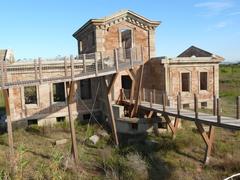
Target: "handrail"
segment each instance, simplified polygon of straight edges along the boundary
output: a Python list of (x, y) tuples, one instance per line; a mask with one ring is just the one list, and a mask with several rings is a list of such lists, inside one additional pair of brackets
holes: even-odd
[[(143, 58), (139, 56), (143, 53), (137, 54), (136, 53), (144, 50), (142, 47), (132, 47), (134, 48), (127, 49), (117, 48), (117, 49), (105, 51), (86, 54), (82, 54), (77, 57), (73, 58), (73, 56), (67, 58), (61, 59), (51, 59), (53, 60), (45, 59), (45, 60), (40, 58), (37, 60), (22, 62), (9, 63), (5, 61), (1, 61), (0, 72), (0, 88), (5, 89), (16, 86), (30, 85), (37, 84), (53, 82), (62, 82), (70, 80), (79, 80), (82, 78), (87, 78), (99, 76), (104, 74), (112, 74), (120, 70), (123, 70), (133, 68), (133, 66), (143, 63)], [(129, 58), (130, 53), (131, 57)]]

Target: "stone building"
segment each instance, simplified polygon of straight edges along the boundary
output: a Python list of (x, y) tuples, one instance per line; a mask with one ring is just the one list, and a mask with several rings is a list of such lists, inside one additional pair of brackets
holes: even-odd
[[(96, 52), (100, 52), (101, 58), (110, 57), (119, 58), (120, 56), (130, 60), (134, 55), (137, 58), (141, 56), (145, 63), (143, 76), (142, 87), (146, 89), (155, 89), (167, 94), (170, 105), (176, 105), (176, 93), (181, 93), (184, 106), (190, 106), (194, 93), (198, 94), (201, 106), (210, 106), (210, 102), (214, 95), (218, 95), (218, 64), (224, 59), (195, 47), (191, 47), (176, 58), (156, 57), (155, 36), (155, 30), (160, 25), (160, 21), (152, 21), (131, 11), (121, 11), (111, 16), (98, 19), (91, 19), (74, 33), (73, 36), (77, 41), (78, 45), (78, 55), (87, 58), (86, 56), (96, 55)], [(10, 114), (12, 121), (25, 124), (37, 124), (41, 125), (63, 121), (68, 118), (67, 99), (67, 92), (69, 89), (69, 83), (67, 82), (47, 83), (38, 85), (15, 87), (9, 89)], [(72, 116), (87, 120), (91, 117), (92, 111), (98, 119), (105, 119), (107, 115), (106, 108), (106, 101), (104, 89), (101, 77), (96, 77), (87, 79), (80, 80), (75, 84), (76, 92), (72, 109)], [(121, 89), (126, 89), (130, 91), (132, 96), (136, 96), (137, 87), (132, 80), (133, 76), (136, 82), (140, 82), (140, 75), (141, 67), (139, 66), (127, 71), (120, 71), (111, 93), (111, 99), (113, 104), (117, 101), (121, 93)], [(27, 62), (14, 62), (7, 60), (5, 55), (4, 61), (6, 59), (9, 64), (21, 65)], [(27, 78), (27, 76), (15, 76), (11, 78)]]

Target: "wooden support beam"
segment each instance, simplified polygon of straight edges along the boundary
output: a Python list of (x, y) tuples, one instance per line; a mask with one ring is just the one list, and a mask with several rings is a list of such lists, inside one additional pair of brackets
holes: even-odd
[(220, 98), (217, 98), (217, 122), (220, 123), (221, 123), (221, 103)]
[(216, 116), (217, 112), (217, 100), (216, 95), (213, 95), (213, 115)]
[(238, 96), (236, 100), (236, 109), (237, 107), (236, 112), (236, 118), (239, 119), (240, 119), (240, 96)]
[(214, 126), (210, 125), (209, 128), (209, 132), (207, 133), (204, 129), (201, 123), (200, 123), (196, 121), (195, 122), (195, 123), (200, 134), (204, 141), (206, 145), (205, 155), (204, 159), (204, 163), (207, 164), (209, 163), (212, 147), (214, 136)]
[(198, 117), (198, 98), (196, 94), (194, 94), (194, 106), (195, 118), (197, 121)]
[(139, 104), (140, 95), (140, 91), (142, 87), (143, 73), (144, 69), (144, 65), (141, 65), (140, 70), (140, 75), (138, 85), (136, 90), (137, 90), (136, 94), (135, 103), (133, 109), (131, 113), (131, 116), (129, 117), (131, 117), (135, 116), (138, 110)]
[(177, 98), (177, 109), (178, 117), (180, 115), (181, 105), (181, 95), (182, 94), (178, 93)]
[(153, 95), (151, 90), (150, 92), (150, 108), (152, 108), (153, 102)]
[(3, 89), (3, 93), (5, 102), (6, 113), (7, 117), (7, 126), (8, 136), (9, 152), (11, 173), (14, 174), (15, 166), (15, 161), (14, 150), (13, 135), (12, 124), (10, 110), (9, 94), (9, 90), (7, 89)]
[(64, 71), (66, 77), (67, 75), (67, 60), (68, 59), (64, 58)]
[(75, 87), (75, 82), (73, 81), (72, 80), (69, 84), (69, 88), (67, 102), (68, 107), (69, 121), (71, 133), (72, 147), (72, 153), (76, 167), (78, 163), (78, 151), (76, 137), (75, 127), (74, 120), (72, 116), (72, 108), (71, 104), (72, 105), (74, 101)]
[(142, 101), (145, 101), (145, 95), (146, 97), (145, 89), (146, 88), (142, 88)]
[(112, 130), (112, 132), (116, 146), (119, 146), (119, 144), (117, 132), (116, 124), (113, 112), (111, 100), (111, 89), (112, 89), (117, 77), (118, 77), (119, 74), (117, 73), (118, 74), (114, 74), (109, 85), (108, 86), (106, 77), (104, 77), (105, 85), (107, 91), (106, 93), (107, 99), (107, 103), (109, 114), (109, 118), (111, 122)]
[(172, 123), (172, 122), (168, 115), (166, 114), (164, 114), (163, 117), (165, 118), (166, 122), (170, 128), (170, 129), (172, 133), (172, 138), (174, 139), (176, 137), (176, 133), (178, 128), (178, 125), (180, 121), (178, 117), (175, 117), (174, 123)]
[(153, 116), (154, 112), (155, 111), (149, 111), (148, 116), (147, 114), (147, 118), (151, 118)]
[(74, 72), (75, 74), (74, 69), (74, 59), (70, 58), (71, 66), (71, 76), (72, 82), (74, 79)]

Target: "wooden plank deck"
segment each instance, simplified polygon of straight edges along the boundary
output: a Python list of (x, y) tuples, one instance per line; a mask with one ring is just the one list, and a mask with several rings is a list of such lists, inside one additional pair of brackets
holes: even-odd
[[(217, 120), (217, 116), (210, 115), (210, 114), (198, 112), (198, 117), (196, 120), (195, 116), (195, 112), (190, 110), (182, 109), (181, 110), (179, 115), (178, 116), (177, 108), (175, 108), (167, 106), (164, 108), (166, 108), (164, 112), (163, 110), (163, 106), (160, 104), (152, 104), (152, 107), (150, 107), (150, 103), (145, 101), (142, 101), (139, 106), (141, 108), (146, 110), (153, 111), (159, 113), (164, 113), (170, 116), (177, 117), (178, 117), (184, 120), (195, 121), (202, 123), (202, 124), (211, 125), (228, 129), (235, 130), (240, 130), (240, 119), (239, 119), (228, 117), (221, 116), (221, 120), (220, 124)], [(129, 100), (125, 100), (123, 101), (129, 104), (130, 104), (130, 101)]]
[(136, 48), (132, 48), (128, 50), (131, 55), (130, 59), (125, 58), (124, 54), (120, 54), (120, 49), (118, 49), (116, 56), (107, 55), (103, 57), (100, 52), (82, 55), (79, 59), (58, 60), (50, 61), (47, 60), (43, 61), (41, 59), (37, 61), (17, 62), (12, 64), (2, 61), (2, 65), (0, 69), (0, 88), (5, 89), (16, 87), (38, 85), (45, 83), (56, 83), (60, 82), (73, 81), (104, 76), (114, 74), (120, 71), (128, 70), (144, 63), (143, 56), (141, 56), (134, 54)]

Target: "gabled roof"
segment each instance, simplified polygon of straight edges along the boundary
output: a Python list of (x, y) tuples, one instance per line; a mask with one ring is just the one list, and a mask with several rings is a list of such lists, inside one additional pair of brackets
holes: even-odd
[(109, 27), (116, 23), (120, 22), (123, 20), (127, 21), (145, 29), (154, 28), (158, 26), (162, 22), (158, 21), (153, 21), (146, 18), (132, 11), (128, 10), (123, 10), (113, 14), (113, 15), (98, 19), (91, 19), (87, 22), (72, 35), (75, 37), (76, 37), (78, 33), (79, 33), (83, 30), (90, 25), (92, 25), (104, 27)]
[(192, 56), (199, 57), (214, 57), (218, 58), (217, 57), (221, 58), (222, 57), (213, 54), (207, 51), (206, 51), (194, 46), (192, 46), (190, 47), (178, 56), (176, 57), (194, 57)]

